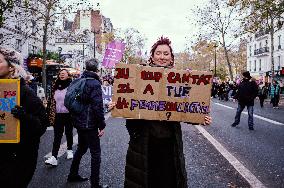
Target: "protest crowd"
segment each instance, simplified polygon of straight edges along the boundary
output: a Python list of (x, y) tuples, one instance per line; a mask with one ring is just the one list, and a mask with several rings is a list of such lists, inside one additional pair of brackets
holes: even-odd
[[(27, 187), (33, 176), (36, 166), (40, 139), (49, 125), (54, 127), (53, 145), (51, 149), (52, 156), (43, 161), (47, 166), (60, 167), (57, 156), (64, 132), (67, 140), (67, 147), (66, 158), (72, 161), (67, 182), (80, 182), (90, 180), (91, 187), (96, 188), (109, 186), (100, 184), (100, 171), (101, 155), (100, 138), (104, 135), (105, 123), (104, 115), (115, 107), (116, 101), (107, 100), (103, 99), (104, 91), (114, 83), (113, 75), (100, 76), (98, 69), (100, 62), (95, 59), (85, 60), (85, 69), (79, 79), (74, 78), (65, 68), (58, 71), (57, 77), (53, 81), (50, 95), (45, 96), (34, 77), (23, 69), (21, 55), (14, 50), (0, 47), (0, 79), (21, 79), (20, 89), (21, 101), (20, 106), (15, 106), (11, 111), (14, 117), (20, 120), (21, 126), (21, 140), (19, 144), (0, 144), (1, 151), (0, 160), (0, 182), (7, 187), (23, 188)], [(187, 187), (187, 182), (180, 122), (174, 122), (134, 119), (126, 119), (126, 127), (130, 136), (129, 147), (127, 152), (125, 172), (125, 187), (172, 187), (180, 188)], [(212, 84), (211, 98), (216, 98), (221, 101), (231, 101), (239, 103), (235, 121), (231, 126), (234, 127), (238, 125), (241, 111), (247, 106), (248, 110), (254, 105), (253, 100), (258, 97), (261, 108), (268, 99), (274, 109), (279, 108), (280, 94), (283, 89), (283, 84), (275, 80), (270, 83), (256, 82), (247, 71), (243, 73), (244, 80), (230, 81), (215, 80)], [(149, 66), (153, 67), (174, 68), (174, 57), (169, 38), (162, 37), (152, 46)], [(86, 178), (78, 174), (81, 159), (89, 148), (91, 153), (91, 178)], [(77, 130), (79, 143), (76, 151), (73, 151), (73, 128)], [(73, 103), (77, 96), (73, 96), (75, 91), (80, 94), (81, 105)], [(205, 116), (204, 124), (211, 124), (211, 117)], [(247, 95), (251, 95), (250, 99), (241, 97), (246, 91), (251, 91)], [(253, 121), (249, 120), (249, 129), (253, 131)], [(13, 180), (14, 175), (19, 177), (18, 181)], [(81, 91), (75, 88), (81, 87)]]

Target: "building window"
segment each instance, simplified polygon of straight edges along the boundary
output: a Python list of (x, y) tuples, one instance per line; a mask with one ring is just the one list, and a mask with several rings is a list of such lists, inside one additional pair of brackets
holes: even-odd
[(0, 37), (0, 44), (4, 43), (4, 36), (1, 32)]
[(15, 29), (17, 30), (21, 30), (21, 22), (20, 21), (16, 21)]
[(255, 59), (254, 64), (254, 72), (256, 72), (256, 65), (257, 63)]
[(32, 53), (35, 54), (37, 53), (37, 47), (36, 46), (32, 46)]
[(260, 41), (259, 48), (262, 48), (262, 43)]
[(259, 71), (261, 71), (261, 59), (259, 59)]
[(269, 46), (268, 45), (268, 40), (265, 40), (265, 47)]
[(20, 52), (21, 52), (21, 40), (20, 39), (16, 39), (16, 43), (15, 47), (16, 45), (16, 50)]
[(252, 55), (251, 50), (252, 50), (250, 45), (249, 49), (249, 53), (251, 57)]
[(254, 48), (256, 51), (257, 49), (256, 44), (255, 43)]
[(17, 6), (21, 6), (21, 0), (16, 0), (15, 3)]
[(278, 38), (278, 49), (281, 49), (281, 35), (279, 35)]
[(249, 71), (251, 71), (251, 61), (249, 61)]
[(32, 35), (35, 35), (36, 33), (36, 21), (33, 20), (31, 21), (32, 25)]

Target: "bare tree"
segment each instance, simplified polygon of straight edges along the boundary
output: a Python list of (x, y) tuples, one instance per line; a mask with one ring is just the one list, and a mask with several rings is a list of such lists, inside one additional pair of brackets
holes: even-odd
[(145, 44), (146, 39), (147, 40), (144, 36), (143, 37), (139, 31), (133, 28), (129, 28), (124, 30), (118, 29), (115, 34), (115, 39), (116, 39), (120, 40), (126, 44), (125, 50), (122, 62), (126, 62), (130, 60), (135, 59), (134, 57), (136, 56), (137, 52), (138, 51), (144, 48)]
[(228, 51), (230, 50), (231, 44), (235, 41), (235, 37), (238, 37), (239, 31), (239, 21), (236, 15), (237, 11), (235, 7), (227, 7), (227, 0), (210, 0), (208, 4), (204, 7), (198, 7), (193, 10), (197, 16), (196, 22), (200, 29), (200, 35), (203, 37), (213, 41), (214, 40), (219, 41), (219, 43), (223, 47), (226, 60), (229, 72), (230, 78), (233, 81), (233, 76), (232, 65), (231, 65)]
[(284, 20), (283, 14), (284, 12), (284, 0), (262, 0), (258, 1), (240, 0), (232, 0), (229, 5), (233, 7), (237, 7), (240, 11), (240, 15), (246, 15), (242, 20), (242, 24), (245, 31), (248, 32), (254, 33), (258, 31), (260, 32), (264, 32), (268, 31), (270, 35), (271, 43), (270, 49), (271, 59), (271, 67), (272, 77), (275, 73), (274, 68), (274, 35), (278, 30), (282, 28)]

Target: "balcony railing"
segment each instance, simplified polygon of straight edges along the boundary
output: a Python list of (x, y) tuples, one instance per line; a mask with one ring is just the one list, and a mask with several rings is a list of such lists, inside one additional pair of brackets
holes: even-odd
[(258, 55), (269, 52), (269, 47), (264, 47), (262, 48), (261, 48), (254, 50), (254, 55)]
[(258, 38), (267, 34), (269, 34), (269, 30), (267, 29), (265, 30), (261, 30), (256, 33), (255, 34), (255, 38)]

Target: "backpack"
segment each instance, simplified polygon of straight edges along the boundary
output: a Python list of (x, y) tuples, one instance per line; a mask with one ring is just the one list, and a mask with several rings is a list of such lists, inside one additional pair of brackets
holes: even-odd
[(85, 105), (81, 99), (80, 95), (81, 96), (84, 90), (85, 85), (87, 80), (94, 79), (92, 78), (78, 78), (71, 83), (67, 89), (67, 90), (64, 101), (64, 105), (68, 110), (71, 113), (81, 113), (84, 109)]

